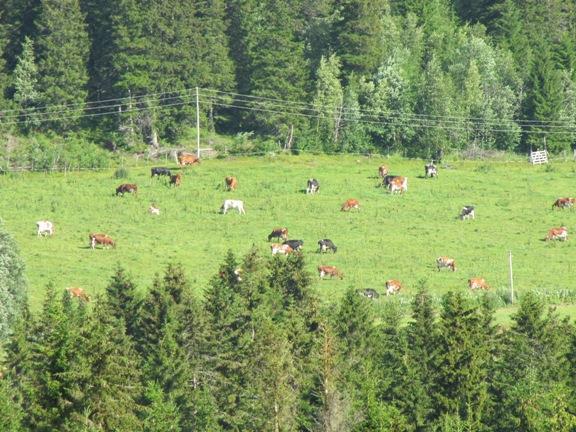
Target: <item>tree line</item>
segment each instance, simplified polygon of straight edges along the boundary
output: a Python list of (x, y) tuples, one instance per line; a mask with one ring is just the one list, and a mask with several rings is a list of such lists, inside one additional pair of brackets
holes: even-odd
[(535, 147), (557, 151), (568, 150), (576, 142), (576, 7), (572, 0), (397, 0), (140, 0), (4, 0), (0, 5), (0, 126), (4, 134), (23, 136), (38, 133), (64, 135), (75, 133), (115, 148), (134, 149), (146, 144), (156, 147), (186, 141), (195, 125), (195, 87), (200, 88), (202, 127), (223, 134), (253, 133), (262, 148), (288, 147), (294, 149), (333, 152), (397, 152), (410, 156), (430, 157), (440, 150), (492, 150), (523, 151)]
[(410, 317), (406, 317), (386, 299), (381, 302), (369, 300), (350, 288), (338, 302), (323, 306), (312, 291), (302, 255), (265, 258), (252, 249), (241, 260), (230, 251), (201, 297), (181, 264), (169, 264), (145, 293), (136, 287), (125, 269), (116, 269), (104, 293), (88, 305), (49, 284), (41, 312), (32, 317), (25, 306), (12, 321), (10, 336), (4, 339), (0, 385), (0, 428), (4, 431), (276, 431), (573, 431), (576, 427), (576, 327), (529, 293), (524, 295), (508, 329), (493, 324), (494, 312), (486, 298), (469, 299), (460, 292), (448, 292), (436, 308), (423, 282), (412, 300)]

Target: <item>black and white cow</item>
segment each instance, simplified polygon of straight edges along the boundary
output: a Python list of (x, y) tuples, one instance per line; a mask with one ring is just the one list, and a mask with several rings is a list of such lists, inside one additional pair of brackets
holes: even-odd
[(438, 177), (438, 173), (437, 168), (432, 162), (430, 163), (425, 165), (425, 176), (426, 178), (431, 177), (429, 178)]
[(152, 167), (151, 170), (151, 177), (160, 176), (166, 176), (170, 177), (171, 176), (171, 172), (169, 168), (161, 167)]
[(312, 178), (309, 178), (307, 182), (307, 186), (306, 193), (309, 194), (313, 194), (318, 192), (319, 190), (319, 183), (316, 179)]
[(336, 245), (329, 239), (323, 239), (318, 241), (319, 248), (319, 252), (326, 252), (330, 250), (334, 253), (336, 253), (337, 249)]
[(303, 240), (287, 240), (283, 242), (283, 245), (288, 245), (295, 251), (299, 251), (302, 249), (304, 242)]
[(461, 220), (470, 219), (475, 219), (475, 207), (471, 205), (466, 205), (461, 209), (460, 216)]
[(376, 299), (380, 297), (380, 295), (375, 289), (369, 288), (365, 288), (367, 289), (361, 289), (357, 290), (358, 293), (370, 299)]

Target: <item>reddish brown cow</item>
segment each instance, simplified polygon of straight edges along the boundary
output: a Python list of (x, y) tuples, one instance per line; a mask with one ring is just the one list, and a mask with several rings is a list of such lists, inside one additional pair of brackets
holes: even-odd
[(320, 265), (322, 266), (318, 266), (319, 277), (322, 279), (326, 276), (330, 276), (331, 278), (336, 277), (343, 279), (343, 275), (341, 271), (334, 266), (324, 266)]
[(85, 291), (83, 288), (73, 287), (66, 288), (71, 298), (78, 298), (84, 301), (88, 302), (90, 301), (90, 297)]
[(378, 173), (380, 177), (384, 178), (387, 174), (388, 176), (389, 171), (388, 167), (384, 165), (381, 165), (378, 169)]
[(439, 272), (441, 268), (448, 268), (455, 272), (456, 268), (455, 259), (444, 256), (440, 256), (442, 257), (438, 257), (436, 261), (438, 270)]
[(225, 185), (227, 190), (229, 191), (233, 191), (237, 188), (238, 184), (238, 182), (236, 178), (232, 176), (229, 176), (225, 178)]
[(342, 211), (350, 211), (351, 209), (355, 209), (359, 210), (359, 202), (355, 199), (349, 199), (342, 205), (341, 210)]
[(273, 243), (270, 245), (272, 254), (274, 255), (278, 254), (283, 255), (288, 255), (294, 252), (293, 248), (290, 245), (286, 244)]
[(397, 293), (401, 290), (402, 286), (400, 282), (399, 281), (394, 279), (391, 279), (386, 281), (385, 286), (386, 284), (386, 294), (389, 295), (393, 295)]
[(281, 228), (274, 228), (270, 234), (268, 236), (268, 241), (271, 241), (272, 238), (280, 239), (280, 238), (285, 241), (288, 239), (288, 232), (287, 228), (283, 227)]
[(171, 175), (170, 178), (170, 185), (174, 185), (176, 187), (180, 186), (181, 184), (182, 173), (178, 173), (175, 175)]
[(188, 153), (179, 153), (177, 157), (178, 157), (178, 162), (180, 166), (192, 165), (200, 163), (200, 159), (195, 155)]
[(397, 192), (403, 193), (407, 191), (408, 187), (408, 181), (407, 177), (399, 176), (395, 176), (397, 177), (392, 178), (389, 183), (388, 186), (390, 192), (393, 193), (399, 191)]
[(576, 198), (565, 197), (567, 198), (558, 198), (554, 203), (552, 206), (553, 210), (555, 208), (563, 209), (564, 208), (572, 208), (576, 202)]
[(476, 277), (478, 278), (470, 278), (468, 281), (468, 287), (473, 290), (476, 289), (481, 289), (485, 290), (489, 289), (489, 286), (486, 282), (484, 278), (480, 278)]
[(136, 184), (122, 184), (116, 188), (116, 195), (120, 195), (120, 193), (123, 197), (125, 193), (132, 193), (136, 196), (138, 188)]
[(117, 247), (116, 246), (115, 241), (107, 235), (106, 234), (98, 233), (90, 233), (89, 236), (90, 241), (90, 245), (92, 249), (95, 249), (95, 247), (98, 243), (104, 247), (110, 246), (113, 248)]
[(563, 226), (558, 228), (553, 228), (549, 230), (545, 240), (558, 240), (565, 241), (567, 240), (568, 232), (566, 227)]

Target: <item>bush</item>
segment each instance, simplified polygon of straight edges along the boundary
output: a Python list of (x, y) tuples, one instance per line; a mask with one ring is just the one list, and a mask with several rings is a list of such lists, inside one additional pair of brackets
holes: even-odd
[(118, 168), (117, 168), (114, 173), (114, 178), (119, 179), (127, 178), (129, 175), (128, 169), (123, 166)]

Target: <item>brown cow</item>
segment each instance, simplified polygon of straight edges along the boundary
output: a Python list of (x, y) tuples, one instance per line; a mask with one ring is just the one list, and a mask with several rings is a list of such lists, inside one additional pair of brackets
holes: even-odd
[(91, 249), (95, 249), (96, 244), (100, 244), (104, 247), (110, 246), (113, 248), (117, 247), (116, 246), (115, 241), (107, 235), (106, 234), (98, 233), (90, 233), (89, 236)]
[(574, 204), (576, 200), (575, 198), (566, 197), (568, 198), (558, 198), (554, 203), (552, 206), (552, 209), (557, 208), (561, 209), (566, 208), (573, 208)]
[(123, 197), (125, 193), (132, 193), (136, 196), (138, 188), (136, 184), (122, 184), (116, 188), (116, 195), (120, 195), (120, 193)]
[(181, 185), (181, 181), (182, 175), (181, 173), (177, 173), (176, 175), (171, 175), (169, 184), (174, 186), (177, 187)]
[(472, 278), (468, 280), (468, 287), (473, 290), (476, 289), (481, 289), (485, 290), (489, 289), (489, 285), (486, 282), (484, 278)]
[(285, 242), (288, 238), (288, 232), (287, 228), (283, 227), (281, 228), (274, 228), (270, 234), (268, 236), (268, 241), (271, 241), (272, 238), (280, 239), (280, 238), (284, 240)]
[(349, 199), (342, 205), (341, 210), (342, 211), (350, 211), (351, 209), (355, 209), (359, 210), (359, 202), (355, 199)]
[(83, 288), (73, 287), (66, 288), (71, 298), (78, 298), (87, 302), (91, 301), (90, 300), (90, 296), (85, 292)]
[(388, 187), (390, 192), (393, 193), (399, 191), (397, 192), (403, 193), (407, 191), (408, 189), (408, 181), (407, 177), (399, 176), (394, 176), (389, 182)]
[(237, 190), (236, 189), (238, 185), (238, 182), (235, 176), (229, 176), (225, 178), (225, 184), (226, 190), (231, 191)]
[(278, 254), (283, 255), (287, 255), (292, 253), (293, 251), (292, 247), (290, 245), (286, 244), (273, 243), (270, 245), (272, 254), (274, 255)]
[(386, 288), (386, 294), (389, 295), (393, 295), (397, 293), (401, 290), (402, 286), (400, 282), (399, 281), (394, 279), (389, 279), (391, 280), (387, 280), (385, 284)]
[(326, 275), (332, 277), (330, 278), (336, 277), (340, 277), (338, 278), (343, 279), (343, 275), (341, 271), (334, 266), (321, 266), (323, 265), (319, 266), (318, 267), (319, 276), (322, 280)]
[(440, 256), (442, 257), (438, 257), (436, 261), (438, 270), (439, 271), (443, 268), (448, 268), (452, 270), (454, 272), (456, 269), (455, 259), (444, 256)]
[(381, 165), (378, 169), (378, 175), (383, 178), (388, 175), (389, 171), (388, 167), (384, 165)]
[(188, 153), (184, 153), (180, 152), (182, 153), (178, 153), (178, 162), (180, 166), (192, 165), (200, 163), (200, 159), (195, 155)]
[(545, 240), (558, 240), (565, 241), (567, 240), (568, 232), (566, 227), (564, 226), (557, 228), (553, 228), (549, 230)]

